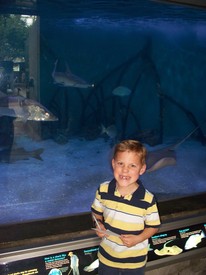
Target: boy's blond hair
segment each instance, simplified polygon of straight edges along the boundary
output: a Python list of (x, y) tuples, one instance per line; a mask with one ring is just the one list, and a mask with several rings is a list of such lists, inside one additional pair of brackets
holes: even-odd
[(114, 147), (113, 159), (115, 159), (118, 153), (121, 152), (129, 151), (137, 153), (140, 157), (140, 160), (143, 166), (146, 162), (146, 157), (147, 151), (143, 144), (136, 140), (124, 140), (122, 141)]

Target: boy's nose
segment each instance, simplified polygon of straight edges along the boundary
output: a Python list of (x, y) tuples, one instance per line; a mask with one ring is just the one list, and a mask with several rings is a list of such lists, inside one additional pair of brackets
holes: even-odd
[(124, 172), (128, 172), (129, 170), (130, 169), (126, 166), (123, 166), (123, 170)]

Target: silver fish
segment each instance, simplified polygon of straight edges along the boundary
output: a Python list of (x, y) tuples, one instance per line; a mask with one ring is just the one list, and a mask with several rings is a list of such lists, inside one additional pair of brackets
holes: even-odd
[(59, 119), (53, 115), (49, 110), (38, 102), (34, 100), (30, 99), (20, 96), (5, 96), (7, 95), (1, 93), (0, 96), (0, 116), (7, 116), (17, 118), (20, 120), (25, 121), (29, 120), (36, 121), (56, 121)]
[(20, 148), (16, 148), (10, 149), (12, 150), (7, 149), (0, 151), (0, 162), (12, 163), (21, 160), (27, 160), (31, 158), (35, 158), (35, 159), (43, 161), (42, 157), (41, 159), (41, 155), (45, 149), (41, 148), (34, 150), (28, 151), (23, 148), (24, 147), (18, 147)]
[(56, 69), (58, 61), (58, 59), (55, 63), (53, 73), (52, 71), (52, 76), (55, 84), (57, 84), (63, 87), (70, 87), (83, 88), (87, 88), (94, 87), (94, 84), (89, 84), (84, 80), (77, 76), (71, 73), (71, 72), (66, 64), (67, 69), (66, 72), (57, 72)]

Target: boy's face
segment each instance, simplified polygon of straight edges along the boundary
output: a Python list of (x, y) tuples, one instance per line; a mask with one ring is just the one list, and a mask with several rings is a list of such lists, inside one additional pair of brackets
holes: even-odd
[(126, 152), (121, 152), (117, 153), (116, 158), (112, 160), (113, 173), (119, 187), (128, 187), (133, 184), (138, 180), (139, 176), (143, 174), (144, 173), (146, 169), (146, 165), (142, 165), (141, 160), (140, 162), (140, 157), (137, 153), (130, 151), (124, 151)]

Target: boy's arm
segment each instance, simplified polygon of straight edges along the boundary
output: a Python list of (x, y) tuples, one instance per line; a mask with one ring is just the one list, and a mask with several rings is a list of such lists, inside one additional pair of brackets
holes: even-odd
[(148, 239), (158, 232), (159, 228), (150, 227), (146, 227), (141, 234), (137, 235), (128, 234), (122, 235), (120, 237), (124, 245), (128, 246), (126, 247), (131, 247)]
[(148, 239), (158, 232), (159, 230), (159, 228), (150, 227), (146, 227), (141, 234), (137, 235), (139, 236), (141, 240), (140, 242), (142, 242), (147, 239)]

